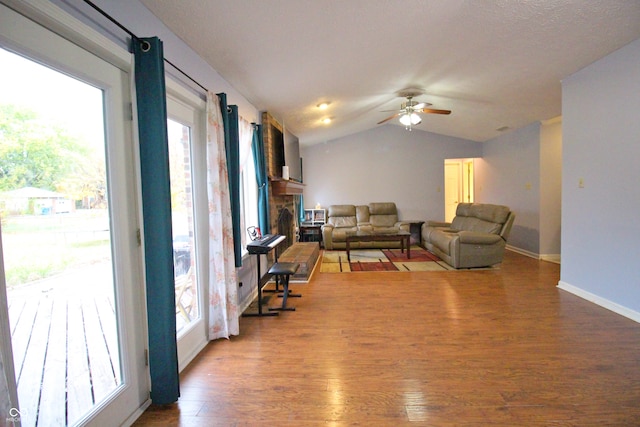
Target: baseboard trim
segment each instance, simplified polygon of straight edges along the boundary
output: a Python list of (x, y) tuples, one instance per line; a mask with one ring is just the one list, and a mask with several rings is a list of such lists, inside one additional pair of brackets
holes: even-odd
[(556, 263), (557, 264), (561, 264), (561, 254), (540, 254), (529, 251), (509, 245), (506, 245), (506, 249), (519, 254), (532, 258), (539, 260)]
[(128, 427), (133, 425), (133, 424), (145, 411), (151, 404), (152, 403), (151, 399), (148, 399), (138, 408), (134, 412), (128, 419), (123, 422), (122, 426)]
[(594, 294), (572, 285), (562, 281), (559, 281), (557, 287), (595, 304), (634, 321), (640, 324), (640, 313), (606, 299)]
[(250, 294), (246, 296), (244, 300), (240, 302), (239, 307), (239, 312), (242, 313), (248, 308), (253, 301), (257, 298), (258, 294), (257, 288), (255, 288)]
[(508, 245), (507, 244), (506, 249), (516, 253), (536, 259), (540, 259), (539, 254), (535, 253), (519, 248), (512, 246)]
[(561, 264), (561, 255), (559, 254), (542, 254), (539, 256), (540, 260), (550, 262), (557, 264)]
[(202, 340), (204, 341), (199, 342), (197, 346), (182, 360), (179, 361), (179, 372), (182, 372), (209, 343), (210, 342), (206, 340)]

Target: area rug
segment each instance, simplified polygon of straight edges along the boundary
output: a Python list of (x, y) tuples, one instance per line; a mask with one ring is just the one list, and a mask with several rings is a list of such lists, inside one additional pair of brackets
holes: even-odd
[(320, 272), (348, 272), (371, 271), (446, 271), (455, 270), (435, 255), (422, 248), (416, 246), (412, 246), (411, 251), (411, 259), (407, 259), (406, 252), (404, 253), (399, 249), (355, 249), (350, 251), (351, 262), (347, 262), (347, 255), (345, 250), (324, 250), (321, 263)]

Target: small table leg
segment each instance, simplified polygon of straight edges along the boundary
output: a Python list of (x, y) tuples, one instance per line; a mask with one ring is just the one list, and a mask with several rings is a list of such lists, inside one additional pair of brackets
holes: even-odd
[(348, 261), (349, 264), (350, 262), (350, 241), (347, 237), (346, 242), (346, 250)]

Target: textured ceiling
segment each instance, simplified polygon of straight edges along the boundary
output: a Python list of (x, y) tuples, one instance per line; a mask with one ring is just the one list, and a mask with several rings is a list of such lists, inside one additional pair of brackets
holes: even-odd
[[(424, 92), (417, 100), (430, 102), (434, 108), (453, 110), (451, 115), (425, 115), (418, 129), (482, 142), (498, 135), (501, 127), (515, 128), (561, 115), (561, 80), (598, 59), (640, 37), (640, 0), (496, 0), (492, 1), (430, 0), (141, 0), (145, 5), (258, 109), (269, 111), (306, 144), (318, 143), (376, 127), (376, 123), (393, 113), (382, 111), (399, 109), (402, 101), (397, 92), (414, 87)], [(322, 112), (315, 106), (323, 101), (331, 101), (330, 107)], [(321, 123), (325, 116), (334, 119), (328, 126)]]

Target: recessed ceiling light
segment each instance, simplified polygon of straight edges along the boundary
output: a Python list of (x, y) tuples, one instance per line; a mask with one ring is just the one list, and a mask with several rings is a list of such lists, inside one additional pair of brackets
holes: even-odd
[(327, 109), (330, 104), (330, 102), (323, 102), (319, 104), (318, 103), (317, 108), (323, 110)]
[(331, 123), (332, 119), (331, 121), (331, 118), (327, 118), (329, 117), (325, 118), (322, 121), (322, 123), (327, 124)]

